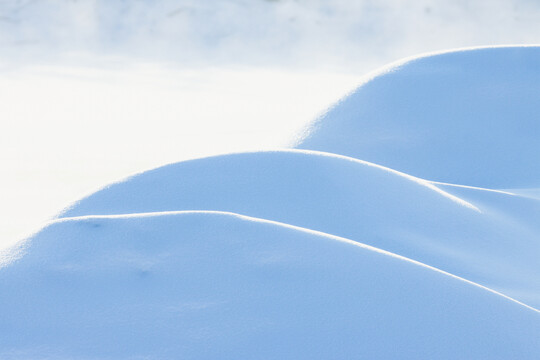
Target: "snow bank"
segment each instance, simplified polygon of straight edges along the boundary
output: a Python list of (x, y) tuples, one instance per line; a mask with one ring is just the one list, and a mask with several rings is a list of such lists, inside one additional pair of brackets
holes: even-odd
[(46, 358), (50, 359), (97, 358), (101, 359), (168, 358), (199, 359), (290, 359), (413, 358), (536, 359), (540, 351), (540, 313), (467, 282), (401, 258), (342, 239), (256, 219), (216, 213), (173, 213), (143, 216), (91, 217), (58, 221), (27, 242), (25, 256), (0, 272), (0, 307), (2, 314), (0, 325), (0, 356), (4, 359)]
[(308, 135), (296, 147), (342, 154), (373, 162), (430, 180), (492, 188), (540, 187), (540, 123), (538, 119), (538, 107), (540, 103), (540, 46), (486, 48), (452, 52), (416, 58), (385, 68), (322, 116), (307, 129)]
[[(187, 210), (208, 210), (232, 212), (285, 223), (344, 237), (390, 251), (436, 267), (484, 285), (540, 308), (540, 273), (538, 231), (532, 231), (521, 222), (516, 222), (514, 217), (487, 211), (487, 205), (468, 202), (440, 190), (428, 182), (372, 164), (345, 157), (325, 153), (291, 150), (227, 155), (182, 162), (149, 171), (108, 187), (82, 200), (64, 213), (61, 217)], [(537, 221), (538, 215), (529, 219), (531, 225)]]
[[(389, 68), (364, 85), (319, 120), (300, 147), (335, 151), (289, 150), (224, 155), (181, 162), (142, 173), (105, 188), (74, 204), (43, 230), (10, 252), (0, 253), (0, 359), (137, 359), (141, 358), (224, 359), (397, 359), (538, 359), (540, 352), (540, 221), (538, 139), (540, 124), (534, 116), (539, 103), (538, 91), (540, 47), (476, 49), (414, 59)], [(505, 191), (468, 186), (472, 184), (510, 189)]]

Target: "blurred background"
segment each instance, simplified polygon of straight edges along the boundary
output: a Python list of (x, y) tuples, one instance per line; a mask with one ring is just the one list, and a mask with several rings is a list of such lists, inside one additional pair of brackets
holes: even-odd
[(103, 56), (128, 58), (133, 61), (164, 62), (195, 67), (233, 65), (263, 66), (361, 72), (392, 60), (426, 51), (476, 45), (536, 42), (539, 34), (540, 2), (533, 0), (419, 0), (415, 1), (393, 0), (96, 0), (2, 0), (0, 4), (0, 40), (2, 55), (23, 63), (47, 63), (70, 60), (78, 66), (88, 54)]
[(222, 153), (286, 147), (300, 128), (361, 82), (364, 75), (390, 62), (422, 53), (461, 47), (512, 44), (536, 44), (540, 36), (540, 1), (524, 0), (232, 0), (0, 0), (0, 219), (0, 247), (6, 246), (36, 230), (48, 219), (77, 199), (109, 183), (150, 168), (185, 159)]

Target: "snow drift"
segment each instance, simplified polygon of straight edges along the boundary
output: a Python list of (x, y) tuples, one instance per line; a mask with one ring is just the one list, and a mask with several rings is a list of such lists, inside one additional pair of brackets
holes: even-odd
[(307, 137), (298, 144), (297, 148), (318, 150), (346, 155), (372, 162), (430, 180), (466, 185), (495, 188), (540, 187), (540, 123), (538, 119), (540, 71), (540, 46), (487, 48), (450, 52), (399, 62), (383, 69), (309, 126), (306, 130)]
[(540, 308), (540, 265), (538, 258), (540, 247), (536, 232), (504, 214), (484, 213), (484, 207), (455, 197), (427, 182), (383, 167), (349, 158), (325, 153), (289, 150), (281, 151), (237, 154), (199, 159), (170, 165), (147, 172), (110, 186), (82, 200), (64, 213), (62, 217), (188, 210), (208, 210), (232, 212), (267, 219), (337, 235), (399, 254), (445, 270), (502, 292)]
[(47, 358), (51, 359), (80, 358), (100, 359), (169, 358), (198, 359), (289, 359), (414, 358), (535, 359), (540, 352), (540, 314), (519, 304), (467, 282), (399, 257), (332, 236), (260, 220), (227, 214), (202, 212), (68, 219), (55, 222), (26, 244), (26, 256), (0, 272), (2, 319), (0, 323), (0, 356), (5, 359)]
[[(537, 359), (540, 355), (540, 213), (539, 124), (534, 115), (538, 105), (539, 47), (465, 50), (420, 58), (384, 70), (317, 121), (300, 147), (313, 150), (288, 150), (235, 154), (185, 161), (142, 173), (105, 188), (74, 204), (43, 230), (0, 256), (0, 355), (1, 359), (156, 359), (180, 357), (184, 359), (345, 359), (366, 358), (389, 359)], [(469, 185), (506, 188), (502, 190), (473, 187)]]

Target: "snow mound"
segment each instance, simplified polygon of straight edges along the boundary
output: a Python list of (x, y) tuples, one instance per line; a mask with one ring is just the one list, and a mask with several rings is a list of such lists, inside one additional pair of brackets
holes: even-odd
[(399, 359), (538, 359), (540, 352), (540, 199), (539, 129), (535, 108), (539, 106), (540, 47), (506, 47), (453, 52), (414, 59), (385, 69), (316, 122), (300, 147), (316, 150), (288, 150), (224, 155), (181, 162), (142, 173), (105, 188), (74, 204), (44, 229), (9, 252), (0, 253), (0, 358), (5, 359), (222, 359)]
[(470, 283), (406, 259), (343, 239), (262, 220), (221, 213), (169, 213), (165, 214), (96, 217), (58, 220), (25, 243), (25, 255), (0, 271), (0, 307), (2, 314), (0, 325), (0, 356), (4, 359), (46, 358), (51, 359), (95, 358), (104, 359), (167, 358), (198, 359), (350, 359), (354, 358), (477, 359), (536, 359), (540, 351), (540, 314), (516, 302)]
[[(177, 163), (143, 173), (108, 187), (82, 200), (64, 213), (62, 217), (190, 210), (206, 210), (232, 212), (289, 224), (340, 236), (396, 253), (471, 280), (540, 308), (540, 273), (538, 233), (504, 213), (489, 211), (490, 207), (479, 202), (479, 207), (442, 191), (428, 182), (380, 166), (346, 157), (317, 152), (291, 150), (225, 155)], [(537, 217), (528, 219), (533, 223)]]
[(429, 180), (492, 188), (540, 187), (540, 122), (537, 117), (540, 99), (540, 46), (525, 47), (501, 47), (456, 51), (421, 57), (395, 64), (382, 70), (309, 126), (306, 137), (296, 147), (347, 155), (379, 164)]

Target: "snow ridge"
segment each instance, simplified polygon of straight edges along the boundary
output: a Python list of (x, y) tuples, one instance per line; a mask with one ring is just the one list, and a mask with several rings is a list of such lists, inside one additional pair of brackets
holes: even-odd
[(86, 221), (106, 219), (134, 219), (148, 217), (197, 214), (221, 215), (240, 219), (244, 221), (248, 221), (258, 223), (269, 224), (302, 232), (323, 237), (356, 246), (404, 261), (435, 271), (475, 286), (507, 299), (536, 312), (540, 313), (540, 310), (537, 309), (487, 287), (481, 285), (442, 270), (388, 251), (383, 250), (366, 244), (319, 231), (313, 230), (275, 221), (252, 217), (245, 215), (235, 213), (220, 211), (172, 211), (110, 215), (90, 215), (75, 217), (64, 217), (50, 222), (49, 226), (55, 224), (61, 224), (65, 222), (80, 221)]

